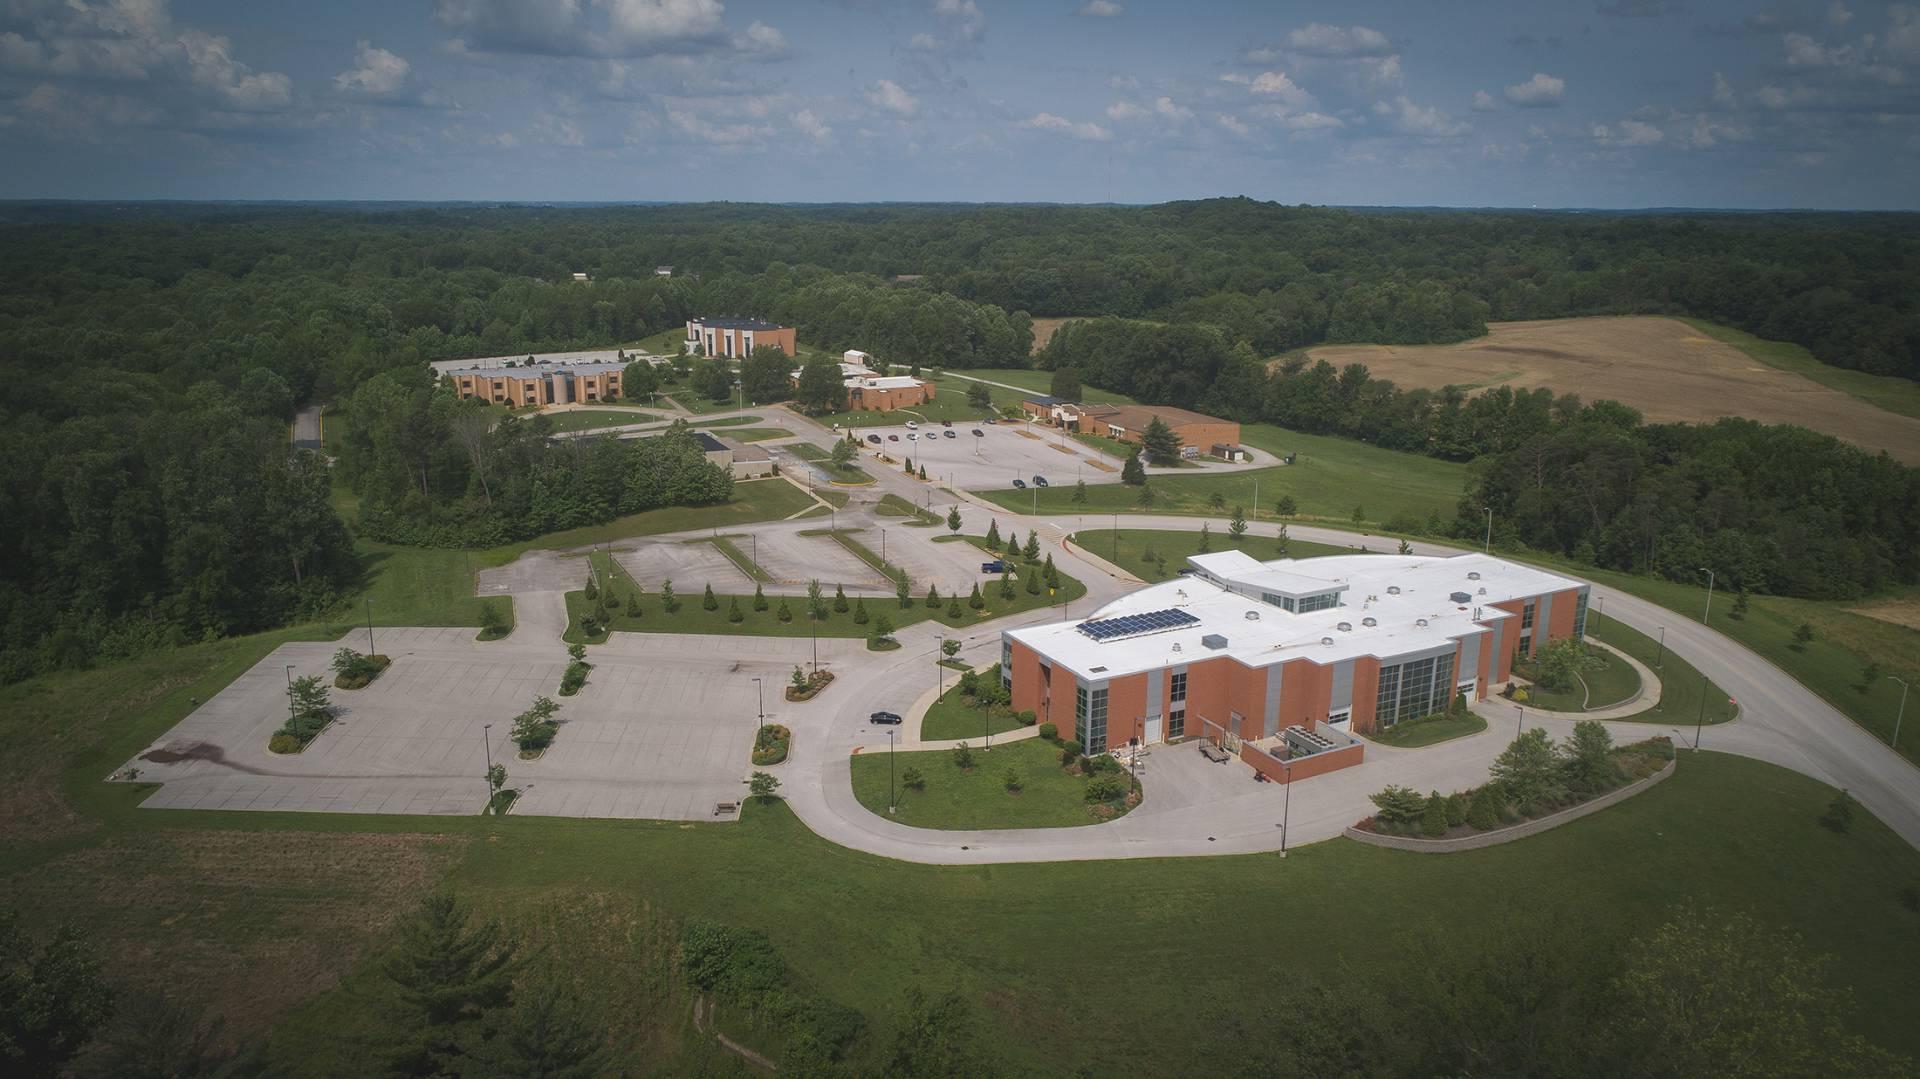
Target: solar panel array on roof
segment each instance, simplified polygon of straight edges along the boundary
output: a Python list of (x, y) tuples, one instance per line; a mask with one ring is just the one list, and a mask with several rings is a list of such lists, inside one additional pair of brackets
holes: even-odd
[(1201, 619), (1184, 611), (1173, 608), (1083, 622), (1076, 627), (1078, 631), (1098, 642), (1106, 642), (1174, 629), (1198, 623)]

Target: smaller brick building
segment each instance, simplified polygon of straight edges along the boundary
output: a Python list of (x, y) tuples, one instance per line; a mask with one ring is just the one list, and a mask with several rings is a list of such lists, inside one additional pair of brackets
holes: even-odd
[(1091, 404), (1068, 402), (1043, 395), (1023, 400), (1022, 409), (1035, 419), (1073, 432), (1094, 434), (1132, 444), (1139, 444), (1148, 426), (1157, 418), (1180, 439), (1184, 457), (1215, 453), (1217, 447), (1230, 451), (1238, 451), (1241, 426), (1236, 422), (1170, 406)]
[(688, 320), (685, 352), (694, 353), (697, 349), (709, 357), (745, 358), (757, 347), (778, 346), (790, 357), (798, 355), (795, 328), (755, 318), (721, 317)]
[(612, 401), (620, 398), (625, 364), (617, 362), (530, 359), (523, 361), (478, 360), (480, 366), (447, 368), (443, 376), (462, 398), (476, 398), (513, 408)]
[[(865, 366), (866, 353), (849, 349), (839, 364), (842, 380), (847, 392), (845, 410), (890, 411), (903, 408), (912, 408), (935, 399), (936, 387), (932, 381), (906, 376), (881, 375)], [(798, 385), (802, 371), (796, 369), (791, 374), (793, 385)]]

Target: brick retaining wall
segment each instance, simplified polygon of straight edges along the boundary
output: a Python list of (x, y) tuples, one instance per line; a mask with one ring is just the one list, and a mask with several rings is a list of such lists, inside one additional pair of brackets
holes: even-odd
[(1483, 848), (1531, 836), (1599, 811), (1635, 795), (1670, 777), (1677, 765), (1677, 756), (1659, 771), (1639, 781), (1594, 799), (1555, 813), (1510, 827), (1448, 839), (1432, 839), (1387, 835), (1349, 827), (1343, 833), (1346, 837), (1368, 844), (1399, 850), (1426, 853), (1451, 853)]

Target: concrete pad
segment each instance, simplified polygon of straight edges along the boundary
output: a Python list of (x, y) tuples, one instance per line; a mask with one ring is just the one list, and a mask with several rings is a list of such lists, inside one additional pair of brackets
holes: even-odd
[[(676, 541), (642, 543), (635, 547), (616, 551), (613, 556), (621, 568), (649, 592), (658, 592), (661, 582), (672, 579), (677, 593), (697, 595), (709, 583), (720, 593), (752, 593), (754, 581), (710, 542), (684, 542)], [(748, 545), (740, 543), (744, 553)]]
[[(831, 591), (831, 585), (841, 584), (852, 590), (892, 593), (893, 586), (873, 568), (829, 535), (805, 536), (790, 529), (782, 531), (763, 531), (757, 536), (758, 564), (780, 584), (805, 586), (809, 581), (818, 580)], [(827, 528), (827, 523), (818, 523), (815, 528)]]

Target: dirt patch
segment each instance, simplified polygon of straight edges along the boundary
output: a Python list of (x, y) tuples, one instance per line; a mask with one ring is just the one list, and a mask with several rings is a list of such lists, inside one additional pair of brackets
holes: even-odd
[(1920, 630), (1920, 599), (1902, 599), (1885, 601), (1862, 607), (1848, 608), (1850, 612), (1880, 621), (1905, 627)]
[(224, 749), (219, 746), (202, 742), (193, 742), (173, 745), (163, 748), (150, 751), (140, 756), (140, 760), (161, 764), (171, 764), (186, 761), (197, 761), (224, 762)]
[(1724, 417), (1743, 417), (1766, 423), (1793, 423), (1842, 438), (1873, 451), (1883, 450), (1905, 463), (1920, 463), (1920, 421), (1883, 410), (1846, 393), (1822, 386), (1797, 374), (1760, 365), (1735, 347), (1701, 336), (1682, 321), (1657, 317), (1618, 317), (1492, 323), (1486, 338), (1445, 346), (1342, 345), (1313, 348), (1308, 355), (1340, 366), (1357, 362), (1367, 365), (1372, 374), (1406, 388), (1464, 387), (1476, 391), (1499, 385), (1577, 394), (1585, 401), (1615, 399), (1639, 409), (1649, 422), (1705, 422)]
[(1044, 347), (1061, 326), (1068, 322), (1079, 320), (1078, 316), (1072, 317), (1048, 318), (1036, 318), (1032, 320), (1033, 339), (1032, 352), (1037, 353)]
[(363, 956), (399, 913), (412, 909), (440, 880), (466, 840), (430, 835), (335, 835), (289, 832), (169, 832), (127, 834), (0, 880), (0, 887), (35, 925), (68, 922), (82, 927), (102, 950), (114, 980), (133, 991), (160, 992), (209, 1003), (212, 1012), (225, 1018), (229, 1035), (244, 1037), (267, 1029), (310, 995), (332, 986)]

